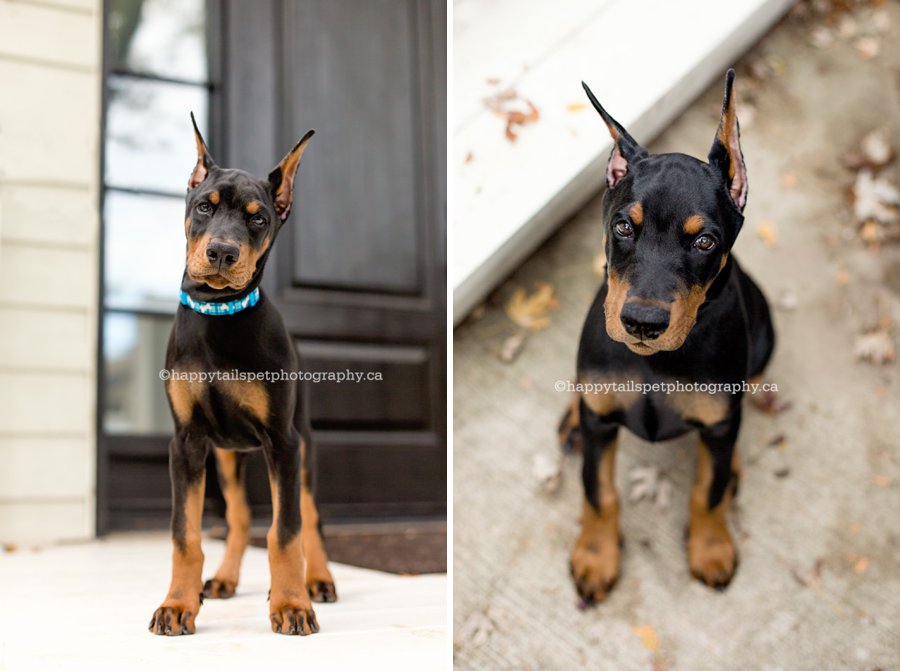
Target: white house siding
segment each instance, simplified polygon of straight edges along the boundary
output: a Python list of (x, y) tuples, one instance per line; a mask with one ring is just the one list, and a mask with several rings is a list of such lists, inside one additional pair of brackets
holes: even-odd
[(95, 484), (96, 340), (99, 215), (98, 211), (102, 37), (100, 0), (0, 0), (0, 543), (24, 544), (88, 538), (94, 536)]

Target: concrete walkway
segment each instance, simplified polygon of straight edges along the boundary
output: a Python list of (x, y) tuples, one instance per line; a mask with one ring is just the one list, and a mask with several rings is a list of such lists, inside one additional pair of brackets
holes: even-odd
[[(164, 534), (132, 534), (79, 545), (53, 547), (38, 551), (23, 549), (0, 555), (0, 669), (14, 671), (27, 669), (174, 670), (297, 668), (319, 671), (386, 668), (413, 671), (444, 668), (447, 655), (446, 575), (405, 577), (342, 565), (332, 565), (340, 601), (332, 604), (314, 604), (321, 632), (305, 638), (273, 635), (268, 622), (268, 564), (265, 550), (251, 547), (246, 552), (238, 594), (230, 600), (206, 600), (197, 618), (197, 634), (170, 638), (154, 636), (147, 631), (148, 621), (168, 589), (171, 544)], [(225, 550), (223, 542), (204, 540), (205, 576), (211, 575)]]
[[(774, 306), (779, 345), (769, 375), (791, 409), (772, 417), (747, 408), (740, 441), (745, 476), (732, 520), (742, 559), (734, 584), (724, 593), (710, 591), (689, 577), (682, 538), (695, 456), (695, 436), (653, 446), (626, 434), (619, 449), (617, 481), (625, 502), (621, 521), (626, 538), (622, 578), (607, 603), (579, 612), (567, 567), (581, 512), (580, 457), (565, 458), (559, 490), (545, 494), (533, 472), (534, 457), (553, 461), (556, 424), (567, 398), (554, 390), (554, 381), (572, 378), (579, 330), (599, 280), (592, 268), (602, 237), (597, 198), (512, 276), (480, 313), (455, 332), (454, 507), (454, 648), (457, 669), (753, 670), (896, 669), (900, 667), (900, 382), (897, 361), (879, 366), (854, 359), (855, 339), (879, 322), (890, 323), (895, 344), (900, 319), (900, 245), (888, 244), (873, 252), (859, 239), (847, 195), (855, 174), (840, 163), (866, 132), (883, 125), (898, 145), (900, 122), (896, 64), (900, 62), (900, 5), (883, 4), (891, 26), (873, 60), (863, 60), (854, 38), (839, 38), (822, 50), (809, 45), (814, 23), (786, 21), (739, 63), (737, 85), (750, 190), (746, 224), (736, 251), (745, 268), (759, 280)], [(560, 309), (547, 312), (552, 325), (528, 336), (521, 354), (510, 364), (497, 358), (505, 340), (518, 331), (502, 310), (516, 287), (531, 290), (539, 280), (556, 288)], [(705, 156), (712, 139), (722, 94), (717, 83), (650, 148)], [(655, 464), (672, 487), (671, 503), (627, 502), (631, 470)], [(770, 63), (775, 71), (758, 83), (748, 79), (749, 63)], [(597, 83), (594, 89), (614, 115), (616, 94)], [(897, 183), (897, 160), (886, 171)]]

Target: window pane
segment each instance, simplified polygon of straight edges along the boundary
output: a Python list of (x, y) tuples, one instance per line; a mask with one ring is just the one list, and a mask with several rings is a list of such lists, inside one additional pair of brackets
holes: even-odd
[(207, 65), (205, 31), (205, 0), (111, 0), (108, 25), (114, 68), (200, 82), (207, 81)]
[(113, 77), (108, 80), (109, 96), (106, 136), (106, 183), (115, 186), (183, 193), (198, 158), (190, 118), (192, 110), (202, 130), (206, 128), (208, 91), (201, 87), (142, 80), (126, 77)]
[(105, 302), (107, 307), (174, 312), (179, 300), (180, 286), (184, 268), (186, 245), (184, 226), (184, 202), (180, 199), (107, 191), (105, 207)]
[(170, 317), (147, 317), (125, 314), (110, 313), (106, 315), (104, 322), (104, 345), (105, 387), (104, 430), (108, 433), (172, 433), (173, 426), (163, 384), (158, 373), (164, 366), (165, 351), (172, 322)]

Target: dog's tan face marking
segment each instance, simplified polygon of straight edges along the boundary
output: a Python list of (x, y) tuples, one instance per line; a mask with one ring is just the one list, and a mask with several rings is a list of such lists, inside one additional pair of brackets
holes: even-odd
[(254, 215), (258, 213), (260, 209), (261, 205), (260, 205), (259, 201), (253, 200), (248, 203), (245, 207), (246, 212), (249, 214)]
[(643, 224), (644, 216), (643, 207), (640, 202), (636, 202), (630, 207), (629, 211), (629, 215), (633, 224), (639, 226)]
[(697, 235), (703, 228), (705, 223), (703, 217), (698, 214), (694, 214), (687, 218), (683, 223), (682, 228), (685, 234), (691, 236)]

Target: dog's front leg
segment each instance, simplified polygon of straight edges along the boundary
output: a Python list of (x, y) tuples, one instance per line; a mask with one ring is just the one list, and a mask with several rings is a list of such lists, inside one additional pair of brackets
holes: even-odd
[(267, 535), (268, 554), (271, 574), (270, 603), (270, 622), (274, 633), (305, 635), (318, 632), (319, 628), (305, 582), (306, 567), (301, 532), (300, 479), (300, 436), (296, 433), (286, 438), (273, 438), (271, 447), (267, 452), (273, 508), (273, 522)]
[(618, 440), (618, 427), (590, 409), (583, 399), (580, 404), (580, 427), (582, 435), (584, 500), (581, 532), (574, 549), (571, 561), (571, 572), (578, 593), (585, 606), (604, 600), (619, 578), (620, 557), (619, 502), (614, 480), (615, 457)]
[(205, 464), (208, 448), (205, 439), (193, 439), (185, 432), (175, 436), (170, 444), (170, 473), (172, 485), (173, 510), (171, 524), (174, 549), (170, 589), (163, 603), (155, 612), (149, 626), (150, 631), (159, 635), (195, 634), (195, 621), (201, 602), (203, 554), (201, 548), (202, 515), (205, 491)]
[(727, 526), (727, 513), (737, 489), (739, 466), (735, 445), (740, 423), (740, 408), (738, 407), (732, 416), (721, 422), (701, 428), (696, 478), (692, 491), (690, 503), (690, 519), (687, 542), (688, 561), (692, 575), (710, 587), (724, 589), (732, 579), (738, 563), (738, 556), (736, 548)]
[(250, 539), (251, 512), (246, 498), (245, 487), (246, 454), (238, 452), (216, 448), (215, 452), (222, 490), (226, 503), (226, 512), (227, 530), (225, 554), (221, 564), (214, 577), (204, 582), (203, 595), (207, 598), (229, 598), (234, 596), (239, 579), (242, 558)]

